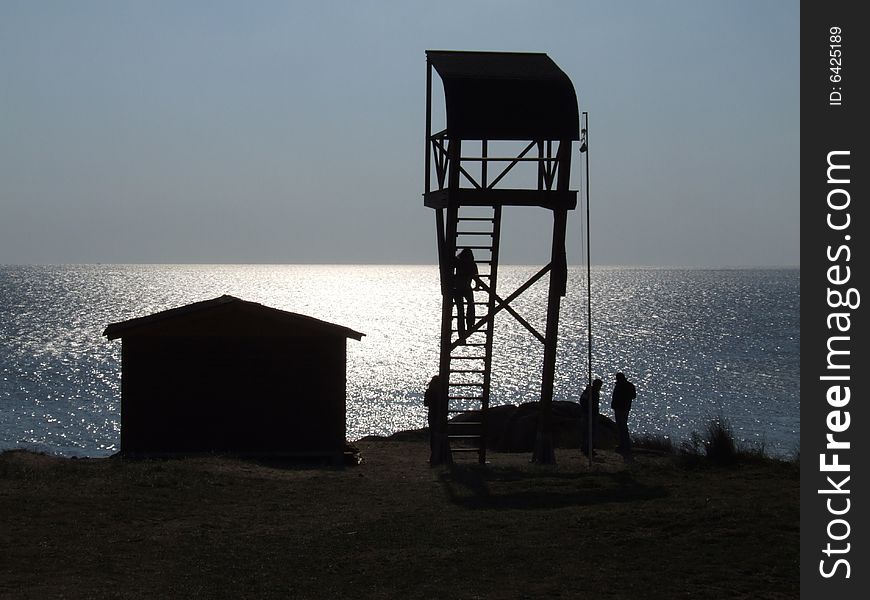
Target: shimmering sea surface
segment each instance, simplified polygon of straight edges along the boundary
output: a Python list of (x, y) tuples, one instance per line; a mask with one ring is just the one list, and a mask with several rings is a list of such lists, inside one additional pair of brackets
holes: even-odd
[[(437, 267), (372, 265), (66, 265), (62, 266), (0, 266), (0, 449), (27, 448), (70, 456), (106, 456), (118, 451), (120, 434), (121, 343), (101, 336), (107, 324), (226, 294), (343, 325), (367, 334), (360, 342), (348, 340), (347, 430), (349, 440), (426, 425), (422, 394), (429, 377), (437, 371), (440, 303)], [(669, 435), (680, 442), (717, 415), (726, 416), (740, 440), (763, 444), (770, 454), (786, 456), (799, 449), (799, 270), (713, 270), (616, 267), (592, 269), (593, 372), (604, 380), (602, 410), (608, 414), (614, 371), (623, 370), (639, 389), (629, 423), (633, 432)], [(493, 405), (538, 400), (543, 346), (508, 314), (500, 314), (496, 322), (492, 389)], [(586, 272), (581, 268), (571, 268), (568, 295), (562, 302), (555, 399), (577, 401), (587, 377)], [(544, 332), (546, 277), (519, 298), (514, 306), (538, 331)], [(539, 267), (500, 267), (499, 292), (503, 298), (528, 279)]]

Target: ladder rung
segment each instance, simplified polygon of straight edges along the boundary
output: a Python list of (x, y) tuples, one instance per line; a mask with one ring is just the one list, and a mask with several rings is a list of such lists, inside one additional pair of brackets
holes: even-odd
[(453, 373), (485, 373), (486, 371), (487, 370), (471, 369), (452, 369), (448, 372)]
[(475, 342), (476, 343), (466, 343), (461, 346), (463, 347), (483, 347), (487, 344), (483, 343), (479, 343)]
[(478, 264), (490, 264), (494, 261), (488, 260), (477, 260), (477, 258), (474, 262)]
[(483, 356), (451, 356), (450, 358), (453, 360), (483, 360), (487, 357)]
[(459, 231), (455, 234), (458, 236), (471, 236), (476, 235), (489, 236), (493, 236), (495, 232), (487, 231), (465, 231), (459, 232)]
[(538, 157), (531, 156), (529, 157), (496, 157), (462, 156), (458, 159), (462, 161), (489, 162), (493, 161), (496, 162), (511, 162), (515, 161), (532, 162), (556, 162), (556, 158)]

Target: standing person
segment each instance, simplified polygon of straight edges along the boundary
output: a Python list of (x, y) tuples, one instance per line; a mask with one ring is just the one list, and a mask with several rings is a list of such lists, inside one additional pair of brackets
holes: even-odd
[(430, 464), (436, 464), (439, 456), (439, 445), (440, 441), (439, 436), (441, 427), (440, 416), (441, 403), (440, 400), (440, 375), (434, 375), (431, 379), (426, 389), (424, 396), (424, 406), (428, 408), (428, 422), (430, 433)]
[(601, 379), (597, 378), (592, 382), (591, 388), (588, 384), (582, 393), (580, 399), (581, 415), (581, 451), (588, 456), (591, 448), (594, 456), (594, 445), (596, 429), (599, 411), (600, 391), (603, 383)]
[(460, 338), (464, 337), (466, 331), (472, 329), (475, 319), (474, 290), (477, 286), (476, 278), (479, 274), (472, 250), (464, 247), (457, 256), (455, 262), (455, 273), (453, 291), (454, 299), (457, 309), (457, 327)]
[(629, 453), (631, 449), (631, 442), (627, 422), (633, 399), (636, 398), (636, 390), (634, 385), (629, 381), (623, 373), (620, 372), (615, 374), (616, 381), (613, 389), (611, 407), (613, 409), (618, 433), (618, 443), (617, 452)]
[(435, 375), (431, 378), (424, 395), (424, 404), (428, 409), (428, 421), (430, 429), (430, 465), (452, 465), (452, 456), (447, 437), (446, 425), (447, 419), (447, 399), (443, 393), (442, 380), (439, 375)]

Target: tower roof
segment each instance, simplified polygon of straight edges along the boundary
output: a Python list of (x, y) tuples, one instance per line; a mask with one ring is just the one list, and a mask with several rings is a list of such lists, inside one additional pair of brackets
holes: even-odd
[(444, 86), (447, 117), (447, 138), (464, 139), (513, 140), (579, 140), (579, 120), (576, 93), (568, 76), (544, 53), (441, 51), (429, 50), (426, 57), (441, 78)]

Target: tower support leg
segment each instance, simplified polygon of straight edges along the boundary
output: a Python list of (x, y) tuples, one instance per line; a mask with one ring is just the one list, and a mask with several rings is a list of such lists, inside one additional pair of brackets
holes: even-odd
[(455, 253), (455, 243), (457, 223), (457, 208), (451, 207), (446, 210), (446, 223), (444, 211), (438, 210), (436, 223), (437, 228), (442, 298), (442, 308), (440, 354), (439, 365), (440, 385), (438, 416), (438, 428), (433, 438), (435, 443), (432, 464), (453, 464), (452, 455), (448, 439), (448, 421), (449, 395), (451, 327), (453, 304), (453, 279), (452, 258)]
[(533, 462), (541, 464), (556, 464), (552, 427), (552, 409), (559, 317), (561, 297), (565, 294), (567, 275), (565, 244), (567, 221), (567, 210), (555, 210), (554, 215), (552, 257), (546, 326), (540, 407), (536, 440), (532, 458)]

